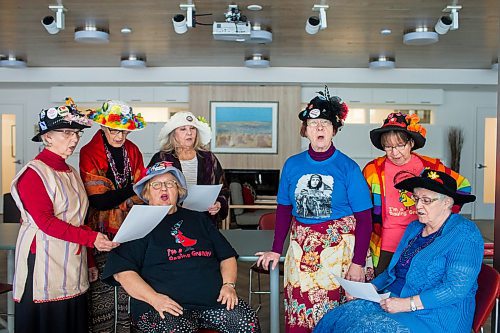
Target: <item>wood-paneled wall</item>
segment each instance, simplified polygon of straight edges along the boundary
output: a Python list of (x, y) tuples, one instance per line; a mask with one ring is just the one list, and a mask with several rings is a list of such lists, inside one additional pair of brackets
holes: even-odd
[(210, 101), (278, 101), (278, 154), (227, 154), (217, 153), (217, 156), (224, 168), (263, 169), (281, 169), (286, 159), (290, 156), (300, 151), (300, 122), (297, 116), (300, 110), (300, 104), (301, 90), (300, 86), (253, 86), (199, 85), (190, 85), (190, 109), (194, 114), (203, 116), (210, 120)]

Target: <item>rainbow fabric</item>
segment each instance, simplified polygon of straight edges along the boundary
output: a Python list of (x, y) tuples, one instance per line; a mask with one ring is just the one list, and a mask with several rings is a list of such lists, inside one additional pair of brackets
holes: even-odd
[[(370, 242), (370, 249), (372, 256), (374, 267), (377, 267), (380, 255), (382, 239), (382, 218), (384, 209), (384, 202), (382, 199), (384, 196), (384, 169), (386, 157), (384, 156), (375, 159), (368, 163), (363, 170), (363, 174), (368, 184), (372, 195), (373, 207), (372, 215), (374, 224)], [(411, 153), (420, 159), (426, 169), (427, 168), (444, 172), (453, 177), (457, 182), (457, 191), (464, 193), (471, 193), (471, 186), (469, 180), (456, 172), (447, 167), (438, 159)], [(453, 213), (458, 213), (462, 207), (456, 204), (453, 208)]]

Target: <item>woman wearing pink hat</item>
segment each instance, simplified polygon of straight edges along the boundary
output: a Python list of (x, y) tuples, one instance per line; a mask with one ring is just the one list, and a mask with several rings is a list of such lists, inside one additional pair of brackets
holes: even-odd
[[(133, 185), (139, 181), (145, 172), (142, 155), (137, 146), (127, 139), (129, 133), (143, 129), (146, 125), (140, 114), (134, 114), (132, 108), (123, 102), (110, 100), (104, 103), (102, 107), (90, 113), (88, 117), (101, 127), (89, 143), (80, 150), (80, 172), (89, 200), (89, 211), (87, 221), (88, 225), (94, 230), (102, 232), (112, 239), (117, 232), (133, 204), (143, 202), (134, 194)], [(91, 286), (89, 332), (130, 332), (130, 323), (128, 311), (128, 294), (121, 288), (117, 289), (116, 294), (114, 288), (102, 283), (99, 278), (107, 258), (107, 253), (95, 251), (89, 261), (89, 274), (91, 281)]]
[(225, 182), (224, 172), (220, 163), (215, 155), (204, 148), (211, 140), (211, 128), (203, 117), (196, 117), (190, 112), (176, 112), (164, 126), (159, 134), (160, 146), (160, 151), (153, 156), (148, 166), (151, 166), (158, 162), (165, 161), (172, 162), (175, 167), (183, 172), (188, 184), (209, 185), (224, 184), (216, 201), (208, 210), (210, 216), (215, 225), (220, 221), (226, 218), (228, 211), (228, 198), (229, 192)]
[[(424, 146), (426, 141), (426, 130), (420, 123), (417, 115), (406, 115), (399, 112), (389, 114), (380, 128), (375, 129), (370, 132), (370, 138), (373, 145), (377, 148), (385, 152), (384, 156), (376, 158), (367, 164), (363, 170), (363, 174), (369, 185), (373, 202), (373, 230), (370, 243), (373, 265), (375, 269), (375, 275), (380, 274), (388, 265), (399, 243), (408, 224), (415, 219), (416, 213), (414, 202), (406, 191), (395, 189), (394, 184), (409, 175), (418, 175), (425, 168), (442, 171), (452, 176), (458, 184), (458, 190), (464, 193), (471, 193), (470, 182), (463, 176), (448, 168), (438, 159), (417, 154), (413, 151)], [(462, 207), (456, 204), (452, 210), (456, 213)]]

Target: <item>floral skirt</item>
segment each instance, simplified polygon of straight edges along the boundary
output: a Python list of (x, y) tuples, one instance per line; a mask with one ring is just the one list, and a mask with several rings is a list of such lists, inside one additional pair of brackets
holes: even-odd
[(284, 280), (285, 288), (285, 318), (286, 332), (293, 333), (311, 332), (316, 325), (326, 312), (345, 302), (344, 292), (333, 276), (345, 277), (350, 266), (354, 251), (355, 238), (354, 234), (356, 223), (354, 216), (347, 216), (340, 219), (332, 220), (317, 224), (304, 224), (294, 219), (292, 223), (290, 243), (286, 256)]

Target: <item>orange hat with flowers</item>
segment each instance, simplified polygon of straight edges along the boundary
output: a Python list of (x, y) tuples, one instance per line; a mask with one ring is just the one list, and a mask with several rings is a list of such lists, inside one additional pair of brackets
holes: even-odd
[(98, 124), (112, 129), (132, 131), (142, 130), (147, 125), (140, 113), (134, 115), (132, 107), (121, 101), (115, 100), (108, 100), (99, 108), (95, 110), (91, 110), (88, 114), (87, 117)]
[(384, 121), (382, 127), (370, 131), (370, 138), (373, 145), (380, 150), (384, 150), (381, 141), (382, 134), (392, 131), (402, 131), (408, 134), (414, 142), (413, 151), (424, 146), (426, 141), (426, 130), (420, 123), (419, 117), (415, 114), (407, 115), (400, 112), (395, 113), (390, 113)]

